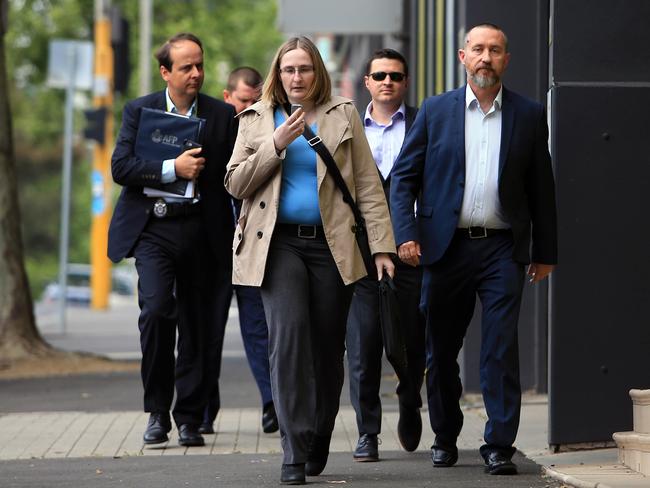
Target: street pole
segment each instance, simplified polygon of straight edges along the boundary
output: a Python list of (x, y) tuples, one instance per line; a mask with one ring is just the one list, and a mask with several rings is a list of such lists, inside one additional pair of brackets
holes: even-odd
[(111, 45), (111, 24), (108, 14), (110, 0), (95, 0), (95, 34), (94, 38), (95, 54), (95, 80), (93, 104), (97, 108), (106, 107), (105, 135), (103, 144), (96, 142), (94, 148), (92, 183), (92, 213), (90, 258), (92, 270), (91, 275), (92, 309), (108, 309), (111, 286), (111, 263), (107, 257), (108, 231), (111, 213), (111, 189), (110, 154), (113, 144), (113, 53)]
[(69, 82), (66, 91), (64, 118), (64, 137), (61, 196), (61, 219), (59, 261), (59, 302), (58, 300), (60, 333), (65, 334), (67, 330), (66, 317), (67, 287), (69, 232), (70, 199), (71, 187), (72, 149), (73, 125), (73, 102), (75, 87), (75, 80), (77, 68), (77, 49), (69, 49), (69, 53), (72, 58), (69, 62), (70, 72)]
[(152, 13), (152, 0), (140, 0), (139, 9), (140, 22), (139, 45), (139, 66), (140, 70), (139, 91), (139, 95), (142, 96), (151, 92), (151, 35)]

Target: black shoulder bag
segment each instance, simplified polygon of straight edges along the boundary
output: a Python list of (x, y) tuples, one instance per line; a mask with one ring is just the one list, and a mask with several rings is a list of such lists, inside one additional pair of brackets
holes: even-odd
[[(376, 279), (377, 275), (376, 267), (370, 249), (365, 221), (347, 186), (344, 181), (335, 161), (327, 148), (322, 141), (319, 136), (315, 135), (307, 123), (305, 123), (303, 135), (309, 144), (320, 156), (342, 194), (344, 202), (349, 205), (354, 215), (355, 223), (353, 230), (355, 234), (357, 244), (361, 253), (368, 275)], [(290, 108), (288, 104), (284, 107), (287, 114), (290, 114)]]

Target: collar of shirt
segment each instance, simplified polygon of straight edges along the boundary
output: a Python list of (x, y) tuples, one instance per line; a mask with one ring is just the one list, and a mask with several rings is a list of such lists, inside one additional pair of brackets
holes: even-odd
[[(480, 105), (478, 100), (476, 96), (468, 83), (466, 86), (466, 95), (465, 99), (466, 109), (470, 110), (474, 108), (480, 109)], [(503, 89), (503, 85), (501, 85), (493, 104), (492, 108), (487, 112), (490, 113), (494, 110), (500, 110), (502, 106)]]
[[(166, 104), (167, 112), (180, 113), (174, 104), (170, 97), (168, 88), (165, 89)], [(197, 99), (195, 98), (189, 110), (186, 114), (181, 114), (183, 115), (192, 116), (196, 114), (197, 106)]]
[(390, 126), (398, 118), (402, 118), (400, 119), (405, 120), (405, 103), (402, 103), (396, 112), (392, 114), (390, 122), (384, 126), (385, 125), (380, 124), (373, 119), (371, 115), (372, 109), (372, 100), (368, 105), (365, 112), (364, 119), (364, 126), (368, 126), (372, 125), (384, 127)]

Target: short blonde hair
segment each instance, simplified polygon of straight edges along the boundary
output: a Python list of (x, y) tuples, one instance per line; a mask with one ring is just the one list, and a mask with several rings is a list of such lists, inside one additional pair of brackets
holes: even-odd
[(280, 77), (280, 63), (284, 55), (288, 52), (297, 49), (301, 49), (305, 51), (310, 55), (314, 68), (314, 80), (305, 98), (306, 100), (318, 105), (325, 103), (331, 98), (331, 80), (323, 61), (317, 48), (311, 40), (304, 36), (289, 39), (281, 45), (275, 55), (263, 86), (262, 96), (262, 100), (274, 106), (281, 105), (288, 102), (287, 95), (282, 85)]

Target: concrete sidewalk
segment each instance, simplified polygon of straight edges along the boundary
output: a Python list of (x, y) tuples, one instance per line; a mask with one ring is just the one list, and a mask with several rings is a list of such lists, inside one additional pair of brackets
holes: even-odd
[[(227, 466), (244, 463), (232, 459), (247, 459), (246, 464), (261, 462), (270, 456), (276, 466), (272, 471), (272, 478), (276, 484), (281, 451), (278, 434), (264, 435), (260, 428), (260, 409), (252, 406), (256, 404), (254, 387), (244, 394), (251, 399), (238, 405), (222, 408), (215, 424), (217, 435), (206, 436), (206, 446), (198, 448), (183, 448), (178, 446), (175, 430), (168, 443), (157, 448), (144, 448), (141, 440), (147, 416), (129, 404), (126, 409), (107, 411), (54, 411), (46, 406), (33, 405), (33, 411), (0, 412), (0, 470), (13, 466), (21, 460), (50, 459), (64, 460), (110, 458), (131, 459), (158, 458), (176, 464), (180, 456), (190, 458), (198, 456), (223, 456)], [(580, 488), (625, 488), (650, 487), (650, 480), (618, 464), (616, 449), (606, 449), (554, 454), (549, 452), (547, 442), (548, 407), (546, 396), (525, 396), (522, 411), (521, 426), (515, 446), (526, 456), (540, 465), (545, 473), (563, 483)], [(41, 310), (38, 316), (39, 327), (49, 342), (63, 349), (89, 351), (115, 358), (139, 358), (137, 326), (137, 308), (134, 302), (126, 302), (107, 312), (96, 312), (81, 308), (68, 310), (67, 334), (60, 334), (53, 315)], [(424, 430), (420, 448), (413, 454), (403, 453), (396, 437), (397, 405), (391, 394), (394, 389), (394, 378), (388, 375), (382, 388), (384, 413), (380, 450), (382, 459), (421, 459), (430, 467), (428, 451), (433, 439), (426, 410), (422, 411)], [(346, 384), (330, 450), (337, 459), (350, 461), (357, 436), (354, 413), (347, 400)], [(472, 462), (480, 466), (480, 458), (475, 459), (477, 449), (481, 445), (485, 413), (479, 398), (469, 396), (464, 406), (465, 422), (458, 444), (459, 449), (475, 454)], [(244, 355), (238, 328), (237, 311), (233, 307), (227, 329), (224, 348), (224, 368), (228, 371), (227, 362), (241, 366)], [(376, 463), (377, 479), (390, 475), (390, 469), (385, 463)], [(241, 378), (233, 378), (232, 388), (243, 389)], [(405, 486), (429, 486), (425, 482)], [(480, 486), (468, 484), (437, 486)], [(349, 463), (353, 471), (359, 464)], [(222, 375), (222, 382), (230, 380)]]

